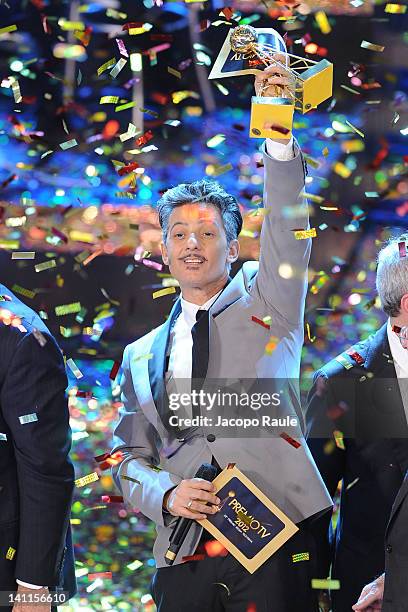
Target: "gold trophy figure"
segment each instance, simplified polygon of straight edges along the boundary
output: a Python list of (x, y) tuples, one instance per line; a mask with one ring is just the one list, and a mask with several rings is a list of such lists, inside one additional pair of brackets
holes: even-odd
[[(230, 30), (209, 76), (210, 79), (246, 74), (256, 74), (257, 95), (252, 97), (251, 109), (250, 136), (257, 138), (267, 138), (290, 139), (292, 130), (294, 110), (299, 110), (304, 114), (332, 96), (333, 64), (324, 59), (318, 62), (287, 53), (285, 44), (282, 38), (275, 30), (268, 28), (255, 28), (249, 25), (242, 25)], [(265, 67), (275, 66), (277, 76), (286, 75), (286, 85), (271, 85), (271, 79), (262, 79), (261, 74)]]

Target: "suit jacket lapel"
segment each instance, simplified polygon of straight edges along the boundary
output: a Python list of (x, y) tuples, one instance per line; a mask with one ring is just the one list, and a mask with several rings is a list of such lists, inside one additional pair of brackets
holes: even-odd
[(168, 405), (168, 398), (165, 381), (166, 363), (166, 358), (170, 337), (170, 333), (175, 321), (181, 312), (181, 300), (179, 298), (174, 305), (166, 322), (157, 333), (151, 347), (151, 351), (154, 357), (148, 361), (148, 369), (150, 385), (153, 399), (160, 418), (165, 428), (177, 434), (178, 428), (170, 425), (169, 420), (171, 415)]
[(391, 513), (389, 522), (387, 528), (387, 533), (389, 530), (392, 522), (395, 516), (398, 509), (408, 493), (408, 470), (405, 477), (405, 478), (397, 495), (394, 502)]

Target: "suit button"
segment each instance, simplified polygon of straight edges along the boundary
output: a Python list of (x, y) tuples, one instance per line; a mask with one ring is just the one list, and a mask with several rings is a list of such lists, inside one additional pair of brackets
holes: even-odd
[(214, 434), (211, 434), (207, 435), (207, 441), (210, 442), (214, 442), (216, 440), (216, 436)]
[(392, 546), (389, 544), (387, 544), (386, 547), (386, 551), (387, 553), (391, 553), (392, 551)]

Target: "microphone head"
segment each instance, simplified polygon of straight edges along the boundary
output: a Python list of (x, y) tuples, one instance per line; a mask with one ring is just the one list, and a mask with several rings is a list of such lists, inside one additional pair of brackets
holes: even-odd
[(212, 482), (216, 476), (217, 474), (217, 469), (214, 465), (207, 463), (203, 463), (197, 471), (195, 475), (196, 478), (201, 478), (208, 481)]

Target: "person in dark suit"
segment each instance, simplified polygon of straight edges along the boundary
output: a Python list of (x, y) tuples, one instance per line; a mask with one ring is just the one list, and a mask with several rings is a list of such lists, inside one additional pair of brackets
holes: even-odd
[(319, 577), (328, 577), (331, 567), (331, 578), (340, 581), (340, 589), (331, 591), (333, 612), (349, 612), (364, 586), (383, 571), (383, 541), (393, 502), (408, 467), (408, 402), (406, 390), (408, 378), (408, 352), (401, 343), (398, 330), (408, 324), (408, 260), (399, 256), (398, 242), (405, 242), (407, 235), (390, 241), (378, 254), (377, 287), (383, 309), (390, 319), (374, 335), (350, 348), (316, 372), (309, 396), (306, 415), (308, 443), (329, 492), (333, 497), (341, 480), (341, 497), (339, 518), (334, 532), (328, 515), (315, 523), (315, 534), (320, 558)]
[(374, 612), (378, 610), (385, 612), (406, 612), (408, 607), (408, 487), (408, 472), (395, 500), (386, 533), (385, 544), (385, 572), (375, 580), (364, 587), (357, 603), (353, 606), (353, 610), (360, 612)]
[[(74, 468), (68, 456), (71, 443), (68, 408), (65, 392), (67, 381), (62, 353), (40, 317), (0, 283), (0, 591), (18, 592), (25, 601), (47, 595), (59, 588), (73, 596), (76, 591), (72, 543), (69, 525), (71, 502), (74, 484)], [(58, 601), (41, 605), (28, 605), (14, 604), (13, 612), (48, 612)]]

